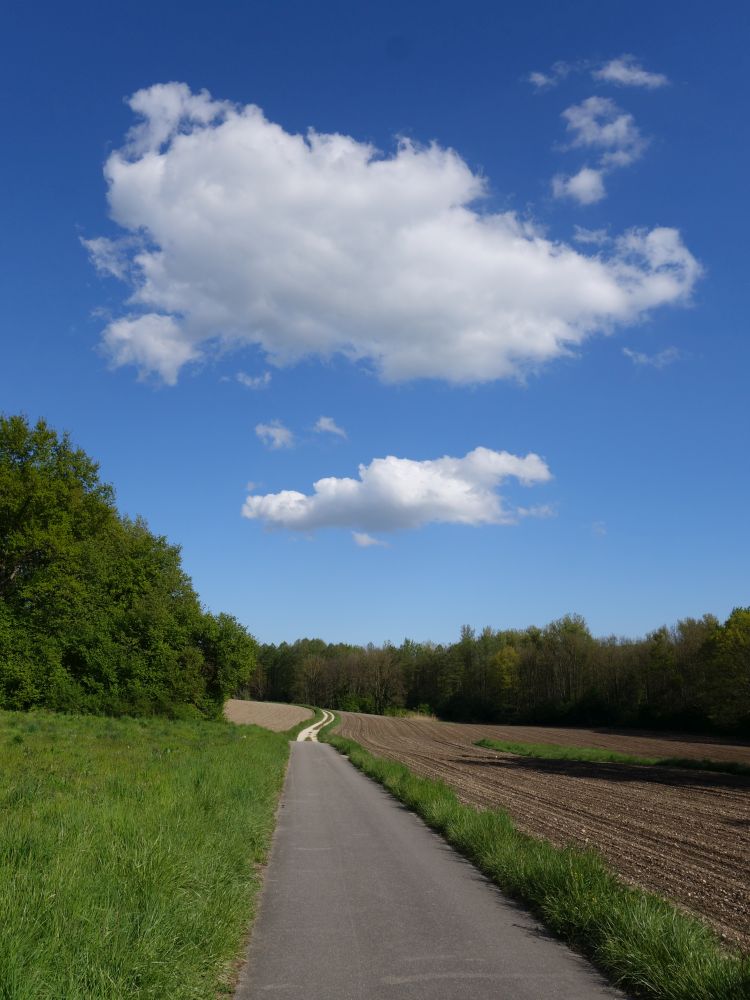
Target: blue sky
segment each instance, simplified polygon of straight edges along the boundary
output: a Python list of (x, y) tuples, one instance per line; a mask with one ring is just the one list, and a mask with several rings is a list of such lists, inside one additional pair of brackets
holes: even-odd
[(520, 627), (577, 611), (597, 634), (637, 635), (687, 615), (725, 614), (748, 599), (749, 539), (747, 268), (747, 5), (694, 3), (218, 3), (34, 6), (6, 13), (0, 56), (4, 95), (1, 410), (45, 417), (97, 458), (123, 509), (183, 546), (185, 566), (208, 607), (232, 612), (264, 642), (315, 634), (332, 641), (451, 640), (462, 624)]

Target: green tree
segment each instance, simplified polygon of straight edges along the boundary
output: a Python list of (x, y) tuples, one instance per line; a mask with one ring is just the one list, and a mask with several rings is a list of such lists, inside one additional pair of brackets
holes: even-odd
[(708, 645), (710, 717), (713, 722), (721, 727), (750, 731), (750, 607), (735, 608), (724, 624), (717, 627)]
[(58, 709), (120, 713), (217, 714), (227, 694), (250, 679), (256, 656), (256, 643), (235, 620), (222, 614), (216, 618), (204, 612), (190, 580), (182, 568), (179, 548), (150, 532), (143, 519), (131, 520), (118, 515), (111, 487), (100, 481), (97, 464), (41, 420), (33, 428), (24, 417), (0, 418), (0, 707), (26, 708), (38, 705)]

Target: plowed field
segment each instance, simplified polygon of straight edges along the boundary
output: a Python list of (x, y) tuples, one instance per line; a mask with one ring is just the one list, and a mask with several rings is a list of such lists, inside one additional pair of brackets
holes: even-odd
[(339, 733), (358, 742), (377, 755), (401, 761), (423, 776), (440, 779), (452, 786), (461, 800), (474, 806), (506, 808), (521, 830), (561, 845), (572, 843), (595, 848), (624, 881), (661, 894), (710, 923), (728, 943), (750, 951), (750, 778), (682, 769), (523, 758), (474, 747), (473, 742), (481, 738), (591, 746), (655, 756), (675, 756), (750, 761), (750, 748), (644, 734), (618, 735), (583, 730), (465, 725), (342, 713)]
[(229, 699), (225, 705), (224, 714), (228, 721), (238, 724), (254, 724), (276, 732), (282, 732), (293, 727), (304, 720), (313, 718), (314, 712), (298, 706), (286, 704)]

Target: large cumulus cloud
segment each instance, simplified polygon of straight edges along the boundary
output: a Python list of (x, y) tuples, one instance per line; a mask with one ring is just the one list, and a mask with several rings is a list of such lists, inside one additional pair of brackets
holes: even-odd
[(200, 360), (215, 346), (259, 345), (276, 365), (339, 352), (372, 365), (386, 381), (430, 376), (458, 383), (477, 382), (517, 375), (574, 348), (591, 334), (636, 321), (650, 309), (686, 300), (701, 269), (674, 229), (632, 230), (592, 256), (553, 240), (511, 212), (495, 214), (480, 210), (487, 185), (456, 152), (434, 143), (423, 147), (402, 140), (393, 154), (384, 157), (371, 145), (341, 134), (290, 134), (252, 105), (240, 106), (191, 92), (185, 84), (169, 83), (137, 92), (129, 102), (138, 119), (124, 146), (109, 157), (105, 169), (112, 218), (124, 231), (121, 239), (97, 238), (87, 244), (99, 269), (131, 284), (126, 310), (108, 325), (102, 337), (114, 364), (129, 364), (174, 384), (183, 365)]

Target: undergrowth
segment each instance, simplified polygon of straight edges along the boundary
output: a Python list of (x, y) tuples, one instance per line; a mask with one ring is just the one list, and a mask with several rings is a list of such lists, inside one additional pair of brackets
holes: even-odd
[(536, 839), (519, 832), (506, 812), (499, 810), (476, 810), (460, 803), (453, 791), (441, 782), (416, 776), (403, 764), (375, 757), (357, 743), (330, 733), (330, 727), (321, 737), (418, 814), (506, 892), (529, 906), (555, 934), (591, 958), (609, 977), (611, 981), (633, 995), (658, 1000), (746, 1000), (750, 995), (750, 958), (724, 953), (712, 931), (655, 895), (625, 886), (609, 871), (596, 853), (573, 848), (558, 849), (545, 840)]

